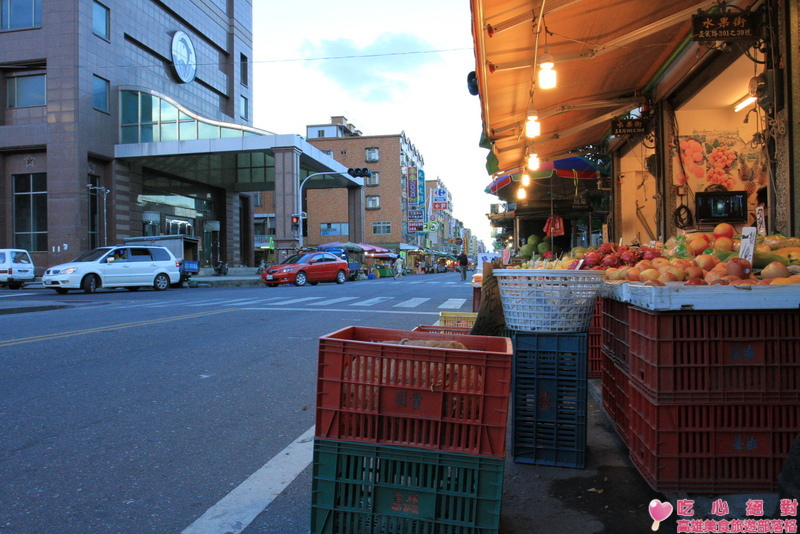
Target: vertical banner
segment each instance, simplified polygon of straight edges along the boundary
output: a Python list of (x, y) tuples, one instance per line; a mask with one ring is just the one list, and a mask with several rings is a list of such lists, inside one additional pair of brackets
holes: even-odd
[(418, 204), (418, 182), (417, 167), (408, 167), (408, 173), (407, 177), (409, 205), (413, 206)]
[(425, 175), (423, 170), (414, 168), (416, 172), (417, 186), (418, 191), (417, 194), (418, 205), (424, 207), (426, 204), (426, 192)]

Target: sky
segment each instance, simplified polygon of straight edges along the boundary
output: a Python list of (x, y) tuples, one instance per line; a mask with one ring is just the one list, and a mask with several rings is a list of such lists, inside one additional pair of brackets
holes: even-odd
[(253, 28), (254, 126), (280, 134), (294, 133), (305, 136), (306, 125), (329, 123), (332, 116), (343, 116), (365, 135), (389, 135), (404, 132), (422, 156), (427, 179), (440, 178), (453, 196), (453, 215), (491, 249), (490, 226), (486, 216), (497, 197), (483, 192), (491, 180), (485, 169), (487, 150), (478, 146), (481, 130), (480, 99), (468, 93), (466, 77), (475, 67), (469, 3), (465, 0), (407, 0), (403, 2), (384, 0), (296, 0), (292, 2), (273, 0), (253, 0)]

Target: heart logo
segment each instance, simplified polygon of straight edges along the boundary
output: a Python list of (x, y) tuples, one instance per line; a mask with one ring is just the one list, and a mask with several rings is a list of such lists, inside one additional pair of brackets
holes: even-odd
[(671, 503), (667, 502), (662, 502), (657, 499), (653, 499), (649, 505), (649, 512), (653, 520), (660, 522), (665, 520), (671, 515), (673, 511), (673, 507)]

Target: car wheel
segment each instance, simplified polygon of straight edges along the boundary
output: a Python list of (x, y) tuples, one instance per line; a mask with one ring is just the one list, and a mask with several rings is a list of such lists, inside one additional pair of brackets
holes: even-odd
[(337, 284), (344, 284), (347, 278), (345, 273), (343, 270), (339, 270), (336, 276), (336, 280), (335, 280)]
[(156, 291), (162, 291), (167, 289), (170, 285), (170, 281), (166, 274), (161, 273), (156, 276), (154, 280), (153, 287)]
[(297, 273), (295, 280), (295, 285), (298, 286), (304, 286), (307, 282), (307, 277), (305, 273), (301, 271)]
[(65, 288), (62, 288), (58, 287), (60, 288), (55, 288), (55, 291), (59, 294), (63, 295), (67, 294), (69, 290)]
[(8, 286), (9, 289), (16, 290), (22, 288), (23, 283), (9, 283)]
[(127, 290), (132, 292), (137, 291), (141, 288), (138, 286), (133, 286), (131, 287), (126, 287)]
[(95, 293), (99, 285), (98, 282), (98, 276), (91, 274), (83, 278), (81, 286), (84, 292), (88, 294)]

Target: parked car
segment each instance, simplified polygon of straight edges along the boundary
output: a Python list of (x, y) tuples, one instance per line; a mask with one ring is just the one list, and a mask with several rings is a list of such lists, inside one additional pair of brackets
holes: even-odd
[(22, 249), (0, 249), (0, 286), (12, 289), (20, 289), (26, 283), (33, 282), (35, 279), (34, 264), (28, 252)]
[(157, 246), (129, 246), (100, 247), (79, 256), (71, 262), (48, 268), (41, 279), (45, 287), (54, 289), (60, 294), (65, 294), (71, 289), (81, 289), (86, 293), (93, 293), (100, 288), (114, 288), (123, 287), (131, 291), (137, 290), (141, 287), (152, 287), (158, 291), (164, 290), (172, 284), (177, 284), (181, 278), (179, 262), (168, 248)]
[(349, 277), (349, 270), (347, 262), (327, 252), (311, 252), (292, 255), (279, 264), (265, 269), (262, 275), (262, 280), (267, 286), (274, 287), (280, 284), (288, 284), (293, 283), (298, 286), (302, 286), (307, 283), (314, 285), (320, 282), (335, 282), (339, 284), (344, 283)]

